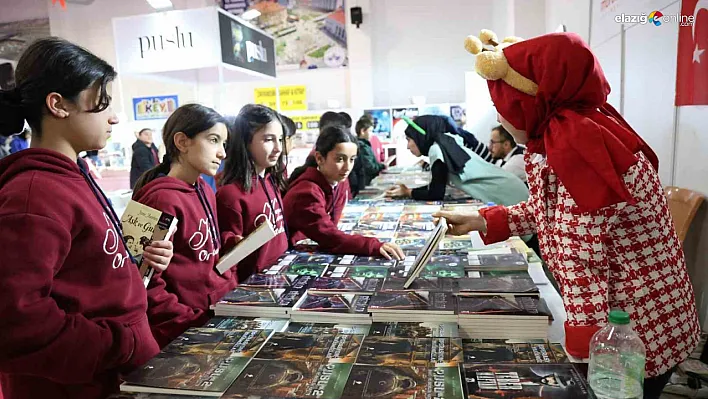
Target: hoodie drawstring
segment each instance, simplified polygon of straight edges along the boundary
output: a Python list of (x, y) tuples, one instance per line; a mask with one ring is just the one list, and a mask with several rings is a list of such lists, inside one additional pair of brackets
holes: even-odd
[(138, 263), (133, 255), (130, 251), (123, 235), (120, 219), (111, 205), (109, 200), (90, 174), (86, 169), (86, 166), (80, 158), (77, 162), (81, 173), (87, 182), (97, 200), (108, 216), (113, 226), (124, 245), (124, 247), (132, 262), (137, 265)]

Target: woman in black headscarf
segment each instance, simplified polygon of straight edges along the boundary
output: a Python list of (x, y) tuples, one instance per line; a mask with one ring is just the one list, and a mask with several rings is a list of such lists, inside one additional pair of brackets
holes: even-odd
[(518, 177), (497, 167), (481, 158), (478, 154), (465, 146), (464, 137), (459, 135), (457, 129), (444, 117), (427, 115), (416, 118), (415, 122), (407, 120), (409, 125), (405, 131), (408, 141), (408, 149), (416, 156), (426, 155), (430, 158), (432, 178), (428, 186), (411, 189), (402, 184), (387, 190), (386, 195), (390, 197), (408, 197), (418, 200), (440, 200), (444, 198), (446, 186), (449, 182), (462, 190), (472, 197), (487, 202), (509, 205), (516, 204), (528, 198), (528, 189)]

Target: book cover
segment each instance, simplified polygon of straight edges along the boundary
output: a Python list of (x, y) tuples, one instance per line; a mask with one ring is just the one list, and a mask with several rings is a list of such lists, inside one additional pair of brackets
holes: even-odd
[(369, 310), (373, 312), (378, 311), (392, 312), (395, 311), (428, 311), (443, 314), (454, 314), (455, 310), (455, 302), (454, 297), (451, 293), (439, 292), (379, 292), (375, 294), (369, 306)]
[(287, 288), (291, 286), (291, 281), (289, 277), (285, 275), (280, 274), (276, 275), (272, 275), (261, 273), (256, 273), (248, 277), (245, 281), (240, 284), (240, 286), (247, 287), (275, 288)]
[(273, 319), (249, 317), (234, 317), (214, 316), (202, 327), (226, 330), (251, 330), (256, 329), (277, 331), (281, 331), (288, 323), (288, 319)]
[(382, 279), (387, 277), (389, 268), (376, 266), (346, 266), (332, 265), (327, 268), (323, 274), (324, 277), (333, 278), (359, 278)]
[(221, 275), (259, 248), (272, 239), (277, 236), (275, 229), (271, 223), (266, 221), (267, 222), (262, 223), (250, 234), (235, 245), (230, 251), (220, 258), (215, 267)]
[(455, 366), (463, 362), (462, 340), (458, 338), (412, 338), (368, 335), (362, 344), (357, 363), (362, 364), (382, 366)]
[(150, 207), (135, 201), (130, 200), (121, 218), (121, 222), (123, 238), (127, 247), (131, 254), (135, 259), (145, 286), (147, 286), (153, 274), (153, 270), (146, 264), (142, 265), (142, 256), (145, 247), (149, 246), (153, 241), (168, 240), (176, 229), (178, 221), (176, 217)]
[(345, 255), (341, 256), (338, 256), (333, 264), (339, 265), (360, 266), (366, 266), (391, 267), (396, 266), (397, 262), (396, 260), (391, 260), (380, 257), (373, 257), (353, 255)]
[(316, 277), (321, 276), (324, 271), (327, 267), (326, 265), (315, 263), (293, 263), (286, 265), (275, 265), (263, 271), (264, 273), (269, 275), (280, 274), (284, 274), (290, 276), (307, 276)]
[(460, 292), (491, 293), (539, 293), (538, 287), (526, 272), (526, 276), (519, 277), (515, 276), (488, 277), (474, 278), (461, 278), (458, 280)]
[(533, 315), (533, 316), (546, 315), (539, 311), (539, 298), (535, 296), (495, 295), (489, 296), (468, 296), (458, 295), (458, 313), (461, 315)]
[(458, 291), (458, 286), (457, 279), (453, 278), (444, 278), (428, 277), (416, 279), (408, 288), (404, 288), (406, 282), (406, 278), (394, 277), (388, 277), (385, 281), (380, 291), (425, 291), (456, 292)]
[(519, 340), (463, 339), (464, 359), (464, 363), (516, 363), (533, 364), (556, 363), (563, 363), (568, 361), (565, 352), (560, 344), (551, 344), (544, 340), (533, 340), (523, 341)]
[(221, 399), (256, 399), (279, 398), (320, 399), (340, 399), (352, 367), (350, 363), (314, 363), (278, 360), (253, 359), (224, 395)]
[(439, 242), (444, 236), (447, 230), (447, 223), (444, 218), (440, 218), (435, 230), (430, 235), (426, 241), (420, 253), (416, 259), (412, 270), (405, 285), (406, 289), (419, 276), (421, 271), (427, 264), (432, 256), (434, 251), (437, 250)]
[(341, 278), (321, 277), (317, 277), (310, 288), (315, 291), (335, 291), (358, 292), (375, 292), (379, 290), (383, 283), (383, 279), (368, 278), (360, 277), (345, 277)]
[(230, 305), (269, 307), (292, 307), (304, 294), (307, 288), (302, 288), (294, 285), (286, 289), (270, 289), (250, 287), (239, 287), (227, 293), (219, 302), (219, 304)]
[(308, 292), (302, 300), (295, 306), (294, 311), (299, 311), (316, 312), (324, 314), (355, 314), (368, 315), (368, 306), (371, 300), (371, 295), (347, 294), (334, 293), (330, 294), (312, 294)]
[(121, 391), (185, 394), (192, 394), (210, 396), (220, 396), (233, 382), (266, 340), (271, 331), (264, 330), (228, 331), (209, 329), (190, 329), (144, 365), (125, 377), (125, 382), (121, 387)]
[(460, 372), (458, 367), (422, 367), (400, 366), (370, 366), (357, 364), (352, 369), (341, 399), (359, 399), (366, 398), (389, 399), (460, 399), (464, 397)]
[(370, 329), (370, 325), (352, 324), (322, 323), (312, 323), (290, 322), (283, 331), (290, 332), (312, 334), (334, 334), (363, 335), (369, 334)]
[(384, 323), (378, 322), (374, 322), (370, 327), (369, 335), (374, 336), (396, 337), (417, 338), (429, 338), (440, 337), (455, 338), (459, 337), (458, 332), (458, 327), (457, 323), (443, 323), (421, 322), (388, 322)]
[(257, 358), (262, 359), (320, 363), (354, 363), (365, 335), (325, 334), (316, 334), (285, 332), (278, 332), (273, 334), (257, 355)]
[(595, 398), (585, 380), (574, 366), (570, 364), (545, 364), (541, 365), (509, 364), (466, 364), (463, 366), (465, 382), (469, 399), (504, 399), (511, 398), (540, 399), (545, 398), (568, 399)]
[(526, 255), (521, 253), (499, 254), (480, 254), (470, 253), (468, 256), (468, 268), (472, 270), (486, 270), (490, 269), (513, 270), (528, 270), (528, 264), (526, 260)]

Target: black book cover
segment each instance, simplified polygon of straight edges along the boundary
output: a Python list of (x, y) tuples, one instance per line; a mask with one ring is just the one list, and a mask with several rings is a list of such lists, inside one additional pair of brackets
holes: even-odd
[(339, 291), (362, 292), (375, 292), (379, 290), (383, 283), (383, 279), (368, 278), (360, 277), (345, 277), (341, 278), (321, 277), (317, 277), (310, 288), (314, 290), (323, 291)]
[(458, 297), (458, 311), (460, 315), (521, 315), (540, 316), (547, 315), (539, 311), (538, 307), (540, 298), (533, 296), (495, 295), (489, 296), (464, 296), (460, 295)]
[(451, 293), (439, 292), (427, 292), (423, 291), (417, 292), (379, 292), (375, 294), (369, 306), (369, 310), (376, 311), (404, 311), (409, 310), (439, 312), (443, 312), (449, 314), (455, 312), (455, 302), (454, 297)]

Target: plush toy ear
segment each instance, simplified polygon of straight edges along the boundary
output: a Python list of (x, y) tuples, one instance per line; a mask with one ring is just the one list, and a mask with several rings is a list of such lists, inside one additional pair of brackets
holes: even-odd
[(485, 79), (488, 80), (496, 80), (504, 78), (508, 72), (509, 66), (503, 53), (495, 51), (486, 51), (477, 55), (475, 68), (477, 73)]
[(476, 55), (483, 51), (484, 47), (480, 39), (472, 35), (469, 35), (465, 40), (465, 49), (472, 54)]
[(498, 46), (499, 42), (497, 36), (493, 31), (485, 29), (482, 29), (480, 33), (479, 38), (484, 45)]

